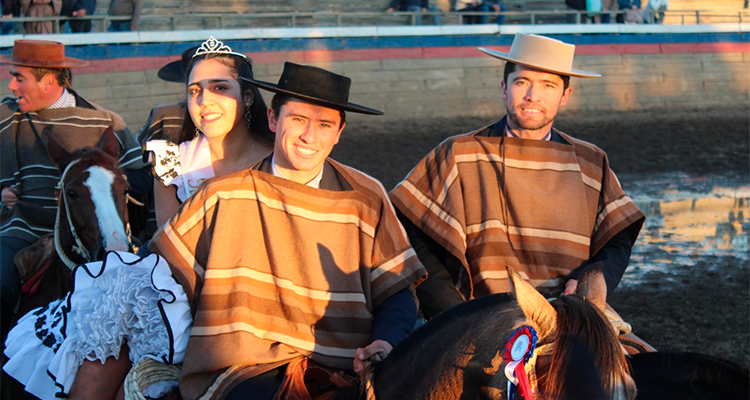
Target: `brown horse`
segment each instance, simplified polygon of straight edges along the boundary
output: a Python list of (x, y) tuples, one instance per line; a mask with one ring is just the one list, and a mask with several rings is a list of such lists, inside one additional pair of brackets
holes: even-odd
[[(570, 391), (566, 388), (569, 376), (566, 366), (570, 359), (568, 352), (582, 343), (592, 360), (598, 381), (592, 382), (604, 391), (609, 399), (634, 399), (636, 395), (635, 385), (629, 374), (628, 362), (614, 330), (604, 315), (606, 287), (600, 267), (588, 269), (581, 277), (576, 295), (562, 297), (550, 303), (511, 268), (507, 268), (512, 281), (513, 290), (512, 294), (497, 294), (473, 300), (450, 309), (430, 321), (396, 346), (389, 356), (374, 370), (374, 393), (378, 400), (403, 399), (507, 399), (507, 381), (503, 353), (508, 340), (515, 330), (523, 326), (531, 326), (538, 334), (537, 350), (530, 360), (527, 369), (535, 399), (556, 399), (569, 398)], [(367, 394), (360, 392), (360, 399)]]
[(128, 184), (118, 163), (119, 143), (110, 126), (103, 134), (96, 147), (85, 147), (70, 153), (50, 135), (48, 143), (48, 153), (59, 169), (61, 176), (57, 187), (58, 207), (53, 237), (42, 238), (38, 243), (22, 251), (16, 259), (19, 265), (24, 283), (22, 300), (16, 315), (20, 317), (31, 310), (63, 297), (71, 288), (71, 270), (77, 265), (88, 262), (102, 260), (106, 252), (112, 250), (132, 250), (127, 232), (128, 217), (126, 204)]

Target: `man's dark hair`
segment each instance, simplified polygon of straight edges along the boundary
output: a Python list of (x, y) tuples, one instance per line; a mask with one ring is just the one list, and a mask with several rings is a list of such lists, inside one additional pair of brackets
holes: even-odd
[(44, 76), (48, 74), (52, 74), (55, 78), (58, 84), (63, 87), (67, 89), (72, 89), (72, 75), (71, 70), (66, 68), (62, 69), (42, 68), (38, 68), (36, 67), (31, 69), (31, 73), (35, 78), (37, 82), (41, 80)]
[[(517, 64), (509, 61), (505, 65), (504, 72), (504, 76), (503, 80), (507, 88), (508, 82), (508, 77), (511, 73), (515, 71)], [(563, 81), (563, 91), (569, 87), (570, 76), (555, 74), (560, 76)]]
[[(276, 93), (272, 99), (271, 108), (276, 117), (280, 116), (280, 111), (281, 107), (289, 101), (296, 98), (295, 97), (282, 93)], [(339, 126), (339, 130), (343, 126), (346, 121), (345, 112), (346, 111), (340, 110), (339, 111), (341, 119)]]

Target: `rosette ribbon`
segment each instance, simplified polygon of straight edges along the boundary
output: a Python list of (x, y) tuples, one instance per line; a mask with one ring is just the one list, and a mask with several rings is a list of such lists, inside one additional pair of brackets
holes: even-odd
[(510, 336), (504, 348), (503, 358), (506, 364), (505, 370), (505, 374), (508, 380), (507, 395), (508, 400), (513, 400), (514, 392), (518, 389), (519, 393), (527, 400), (532, 400), (533, 396), (530, 383), (527, 375), (525, 371), (525, 365), (533, 354), (538, 339), (536, 331), (531, 326), (521, 326)]

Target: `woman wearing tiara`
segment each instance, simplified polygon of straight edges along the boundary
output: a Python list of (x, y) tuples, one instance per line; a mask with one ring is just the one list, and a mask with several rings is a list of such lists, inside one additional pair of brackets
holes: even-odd
[(152, 152), (155, 178), (154, 187), (155, 208), (158, 227), (162, 225), (175, 214), (180, 206), (197, 188), (206, 179), (247, 168), (262, 160), (270, 154), (273, 148), (274, 135), (268, 128), (267, 109), (258, 89), (238, 78), (253, 78), (251, 61), (245, 56), (234, 52), (220, 41), (211, 37), (196, 50), (186, 69), (187, 102), (189, 118), (185, 118), (177, 145), (163, 140), (150, 141), (145, 144), (146, 151)]
[[(66, 297), (26, 314), (7, 337), (5, 354), (9, 359), (3, 369), (29, 391), (43, 400), (57, 397), (111, 399), (122, 395), (122, 383), (131, 366), (146, 357), (168, 364), (179, 363), (183, 358), (192, 323), (188, 300), (181, 286), (173, 279), (167, 263), (155, 254), (140, 258), (132, 254), (111, 252), (104, 261), (80, 266), (73, 271), (74, 289)], [(197, 49), (186, 69), (187, 102), (189, 118), (185, 119), (178, 145), (163, 141), (150, 142), (145, 146), (154, 156), (155, 182), (154, 186), (157, 221), (161, 225), (174, 215), (180, 206), (205, 179), (250, 167), (266, 157), (272, 152), (274, 135), (269, 131), (266, 106), (257, 88), (238, 78), (253, 78), (251, 61), (212, 37)], [(158, 384), (148, 388), (147, 396), (160, 397), (172, 384)]]

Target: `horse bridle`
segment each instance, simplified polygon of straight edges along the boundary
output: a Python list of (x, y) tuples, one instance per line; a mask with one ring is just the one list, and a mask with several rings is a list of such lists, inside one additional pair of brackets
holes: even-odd
[[(61, 200), (63, 204), (67, 220), (68, 227), (73, 237), (75, 244), (72, 245), (71, 250), (79, 255), (87, 262), (92, 261), (90, 254), (78, 236), (70, 215), (68, 199), (64, 185), (66, 176), (70, 169), (80, 161), (75, 160), (68, 164), (61, 175), (60, 179), (54, 189), (59, 191)], [(60, 236), (60, 212), (58, 212), (56, 218), (54, 230), (54, 240), (55, 248), (60, 258), (69, 269), (75, 268), (78, 264), (73, 262), (67, 255), (63, 249)]]
[[(65, 211), (68, 227), (73, 237), (75, 243), (71, 246), (71, 250), (82, 257), (86, 263), (93, 261), (89, 251), (82, 242), (79, 237), (74, 226), (69, 209), (68, 198), (64, 186), (65, 179), (67, 174), (73, 166), (81, 161), (77, 159), (68, 164), (61, 175), (60, 179), (55, 187), (59, 192)], [(65, 265), (71, 270), (79, 264), (72, 261), (64, 251), (61, 241), (60, 234), (60, 212), (58, 212), (56, 217), (54, 229), (54, 241), (56, 252)], [(126, 227), (126, 234), (128, 242), (132, 244), (129, 225)], [(137, 205), (142, 205), (132, 199), (129, 194), (126, 197), (128, 201), (134, 201)]]

